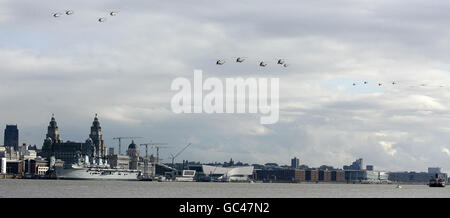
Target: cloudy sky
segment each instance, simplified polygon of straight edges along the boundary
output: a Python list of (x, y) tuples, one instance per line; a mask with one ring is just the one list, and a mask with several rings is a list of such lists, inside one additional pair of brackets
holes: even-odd
[[(446, 172), (450, 169), (450, 15), (450, 1), (383, 0), (301, 1), (297, 0), (219, 1), (214, 0), (170, 1), (136, 0), (125, 1), (113, 0), (0, 0), (0, 125), (19, 124), (21, 142), (42, 145), (50, 117), (55, 113), (63, 140), (83, 141), (87, 138), (94, 114), (98, 112), (107, 146), (117, 147), (117, 142), (111, 139), (116, 136), (144, 136), (137, 143), (152, 141), (168, 142), (173, 148), (160, 151), (166, 162), (170, 153), (176, 153), (187, 141), (194, 144), (178, 158), (204, 162), (233, 160), (254, 163), (276, 162), (288, 165), (291, 157), (298, 156), (303, 164), (311, 166), (329, 165), (340, 167), (360, 157), (377, 169), (425, 171), (428, 166), (442, 166)], [(202, 69), (205, 77), (280, 77), (280, 122), (272, 125), (260, 125), (258, 114), (173, 114), (169, 103), (175, 92), (170, 90), (171, 82), (178, 77), (192, 78), (194, 69)], [(51, 13), (64, 11), (72, 8), (74, 15), (53, 18)], [(290, 65), (287, 69), (276, 65), (276, 58), (285, 58)], [(244, 56), (250, 58), (242, 64), (232, 63), (231, 57)], [(215, 66), (215, 60), (230, 59), (224, 66)], [(265, 68), (258, 68), (258, 60), (265, 60), (270, 64)], [(120, 11), (117, 17), (108, 16), (109, 11)], [(100, 23), (95, 20), (103, 16), (107, 17), (106, 22)], [(370, 82), (365, 87), (360, 83), (364, 81)], [(396, 80), (398, 85), (388, 85)]]

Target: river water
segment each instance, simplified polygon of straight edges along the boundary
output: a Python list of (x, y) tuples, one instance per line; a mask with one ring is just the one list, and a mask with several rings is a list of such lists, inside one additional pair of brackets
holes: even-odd
[(154, 182), (126, 181), (88, 181), (66, 180), (31, 180), (9, 179), (0, 179), (0, 197), (5, 198), (27, 198), (31, 197), (44, 198), (60, 198), (73, 197), (77, 198), (84, 197), (88, 198), (92, 197), (101, 198), (115, 197), (136, 198), (247, 198), (314, 198), (318, 197), (333, 198), (349, 198), (353, 197), (372, 198), (380, 198), (391, 197), (396, 198), (415, 197), (433, 198), (450, 197), (450, 188), (430, 188), (425, 185), (404, 185), (399, 189), (392, 185), (347, 184), (288, 184), (266, 183), (202, 183)]

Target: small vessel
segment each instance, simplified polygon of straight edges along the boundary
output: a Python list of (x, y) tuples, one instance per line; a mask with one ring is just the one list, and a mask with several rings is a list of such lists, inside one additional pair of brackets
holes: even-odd
[(183, 169), (182, 174), (183, 175), (175, 177), (175, 181), (180, 182), (194, 182), (194, 179), (196, 172), (195, 170), (184, 170)]
[(439, 174), (437, 173), (436, 173), (434, 178), (431, 178), (428, 185), (430, 186), (428, 187), (445, 187), (446, 183), (445, 179), (441, 178)]
[(166, 181), (185, 182), (193, 182), (195, 181), (194, 178), (196, 174), (196, 171), (194, 170), (182, 170), (181, 173), (181, 175), (177, 175), (177, 171), (166, 172), (165, 174), (165, 178), (161, 178), (160, 182), (161, 181)]
[(399, 185), (401, 184), (397, 184), (396, 188), (401, 189), (403, 187)]

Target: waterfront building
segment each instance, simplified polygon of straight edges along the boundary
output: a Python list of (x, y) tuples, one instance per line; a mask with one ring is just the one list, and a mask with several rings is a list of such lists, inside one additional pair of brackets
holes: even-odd
[(250, 180), (254, 170), (253, 166), (228, 167), (212, 166), (206, 165), (202, 165), (203, 172), (205, 176), (213, 178), (218, 181), (234, 182), (235, 181), (248, 181)]
[(26, 174), (38, 176), (44, 176), (47, 172), (49, 169), (49, 162), (44, 159), (40, 158), (35, 158), (37, 159), (29, 159), (24, 161), (24, 173)]
[(19, 150), (15, 150), (14, 147), (8, 146), (9, 147), (4, 147), (5, 149), (4, 153), (4, 157), (8, 160), (19, 160), (20, 158), (20, 152)]
[[(392, 181), (398, 182), (413, 183), (428, 183), (430, 179), (435, 177), (435, 173), (421, 172), (390, 172), (389, 175), (389, 180)], [(448, 179), (448, 177), (447, 173), (440, 173), (440, 177), (446, 180)]]
[(352, 163), (351, 165), (347, 165), (343, 166), (343, 169), (346, 170), (363, 170), (363, 159), (361, 158), (353, 162)]
[(4, 146), (14, 148), (14, 150), (18, 151), (19, 147), (19, 131), (17, 127), (17, 125), (6, 125), (6, 127), (4, 131)]
[(265, 169), (256, 171), (256, 179), (261, 181), (280, 182), (287, 182), (291, 183), (304, 181), (304, 173), (301, 173), (302, 171), (294, 169), (286, 168), (281, 168), (277, 169)]
[(388, 182), (388, 178), (389, 174), (386, 172), (380, 171), (366, 170), (366, 177), (364, 181), (366, 181), (372, 183), (379, 183)]
[(102, 158), (104, 147), (103, 141), (101, 137), (101, 130), (99, 122), (97, 117), (94, 118), (93, 128), (91, 128), (91, 134), (89, 138), (84, 142), (70, 142), (72, 141), (63, 142), (60, 137), (59, 130), (57, 123), (53, 115), (49, 124), (47, 133), (46, 138), (42, 147), (41, 155), (49, 160), (52, 155), (57, 159), (59, 159), (67, 163), (72, 163), (76, 162), (80, 158), (86, 156), (91, 157)]
[(102, 138), (102, 133), (100, 124), (97, 114), (95, 114), (95, 117), (93, 123), (91, 127), (91, 132), (89, 136), (89, 137), (92, 141), (95, 149), (95, 157), (98, 158), (104, 158), (106, 155), (106, 148), (104, 144), (104, 140)]
[(367, 180), (367, 171), (365, 170), (345, 170), (345, 177), (346, 181), (351, 182), (359, 182)]
[(107, 158), (108, 162), (112, 168), (129, 169), (130, 169), (130, 157), (127, 155), (120, 155), (117, 154), (113, 155), (108, 155)]
[(22, 160), (35, 159), (37, 156), (37, 152), (36, 150), (32, 150), (28, 149), (31, 148), (24, 143), (19, 149), (20, 151), (20, 159)]
[(2, 158), (6, 157), (6, 148), (4, 146), (0, 146), (0, 158)]
[(128, 157), (129, 155), (130, 160), (129, 165), (129, 169), (133, 169), (136, 170), (138, 169), (139, 161), (139, 150), (137, 146), (134, 141), (133, 139), (131, 143), (128, 147), (127, 152)]
[(296, 157), (295, 157), (291, 159), (291, 168), (297, 169), (298, 167), (299, 169), (300, 163), (300, 159)]
[(1, 174), (6, 174), (6, 171), (7, 161), (5, 157), (1, 157), (3, 158), (0, 158), (1, 162), (0, 166), (0, 170)]
[(6, 160), (6, 174), (22, 174), (23, 172), (23, 161), (15, 160)]
[(341, 170), (331, 170), (305, 169), (307, 170), (300, 169), (284, 168), (280, 168), (276, 169), (272, 168), (273, 169), (264, 169), (255, 171), (256, 179), (261, 181), (280, 182), (287, 182), (291, 183), (291, 182), (295, 183), (300, 182), (345, 182), (345, 172)]

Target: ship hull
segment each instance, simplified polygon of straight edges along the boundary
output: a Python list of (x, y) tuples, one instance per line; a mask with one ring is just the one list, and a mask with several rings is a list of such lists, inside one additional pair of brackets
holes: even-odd
[(436, 184), (429, 184), (429, 187), (445, 187), (445, 183), (438, 183)]
[(118, 180), (131, 181), (135, 181), (139, 180), (140, 176), (139, 171), (120, 170), (108, 169), (101, 169), (79, 168), (66, 168), (60, 167), (56, 169), (56, 175), (57, 179), (72, 180)]

